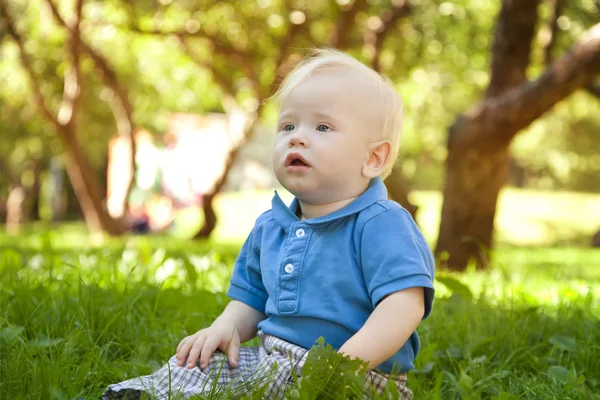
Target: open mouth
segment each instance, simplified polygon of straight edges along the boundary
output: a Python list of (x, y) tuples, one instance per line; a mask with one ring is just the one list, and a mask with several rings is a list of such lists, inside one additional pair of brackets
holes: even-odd
[(290, 153), (286, 158), (285, 163), (285, 167), (310, 167), (310, 166), (306, 161), (300, 154), (296, 153)]
[(289, 164), (292, 166), (309, 166), (306, 163), (299, 159), (295, 159)]

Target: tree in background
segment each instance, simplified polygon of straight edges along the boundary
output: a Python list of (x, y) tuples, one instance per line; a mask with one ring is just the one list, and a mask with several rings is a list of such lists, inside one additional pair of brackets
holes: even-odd
[[(0, 141), (0, 155), (13, 152), (8, 168), (21, 167), (22, 154), (10, 148), (11, 144), (47, 159), (62, 151), (54, 137), (61, 137), (66, 154), (86, 154), (69, 163), (71, 182), (80, 184), (76, 194), (96, 193), (84, 208), (102, 216), (102, 192), (81, 181), (83, 176), (102, 177), (105, 150), (113, 129), (107, 107), (97, 107), (98, 98), (110, 103), (121, 134), (127, 137), (134, 124), (164, 131), (166, 114), (220, 112), (243, 117), (247, 124), (243, 138), (232, 147), (222, 175), (204, 196), (206, 221), (198, 236), (208, 236), (217, 222), (211, 200), (225, 185), (229, 169), (258, 121), (273, 121), (274, 108), (262, 105), (276, 89), (279, 82), (310, 47), (329, 46), (341, 48), (392, 78), (406, 102), (407, 121), (399, 165), (386, 183), (392, 196), (409, 208), (406, 181), (426, 189), (439, 189), (443, 183), (442, 167), (447, 169), (441, 229), (437, 252), (450, 268), (463, 269), (472, 257), (483, 267), (485, 250), (492, 246), (493, 219), (499, 190), (505, 184), (509, 145), (517, 133), (566, 96), (590, 82), (597, 64), (597, 30), (590, 30), (587, 40), (580, 30), (566, 27), (566, 15), (574, 23), (590, 26), (597, 18), (592, 0), (557, 1), (483, 2), (476, 0), (435, 1), (369, 0), (343, 0), (315, 2), (284, 0), (260, 0), (253, 2), (196, 0), (183, 2), (124, 1), (88, 2), (69, 0), (2, 0), (3, 37), (12, 36), (22, 49), (16, 53), (27, 62), (35, 95), (46, 100), (38, 109), (50, 124), (43, 124), (22, 97), (23, 90), (5, 76), (18, 77), (10, 45), (3, 45), (7, 61), (0, 60), (0, 94), (7, 102), (0, 112), (3, 135), (10, 134), (11, 141)], [(455, 120), (446, 146), (441, 127), (450, 125), (455, 115), (468, 108), (480, 92), (486, 93), (481, 105)], [(66, 111), (73, 102), (72, 122), (62, 124), (50, 109), (58, 109), (61, 97)], [(535, 47), (536, 26), (546, 10), (548, 22), (537, 31), (542, 45)], [(564, 56), (554, 60), (548, 56), (566, 50), (579, 35), (583, 38)], [(15, 184), (23, 184), (24, 168), (12, 174)], [(79, 141), (80, 153), (63, 140), (75, 137)], [(66, 92), (68, 79), (79, 84), (79, 90)], [(540, 77), (529, 83), (525, 70)], [(79, 66), (80, 77), (71, 73)], [(583, 128), (593, 132), (593, 123)], [(556, 35), (558, 25), (563, 35)], [(86, 220), (102, 220), (97, 216)]]
[(553, 62), (533, 81), (527, 80), (526, 71), (529, 66), (540, 0), (530, 0), (520, 1), (504, 0), (497, 19), (492, 54), (491, 78), (482, 103), (456, 119), (448, 134), (448, 155), (446, 161), (446, 177), (440, 229), (436, 253), (443, 256), (445, 264), (452, 270), (464, 270), (471, 259), (475, 259), (481, 268), (487, 263), (486, 250), (492, 247), (494, 219), (499, 192), (506, 182), (509, 160), (509, 147), (514, 137), (524, 128), (572, 93), (591, 84), (600, 72), (600, 24), (595, 25), (581, 35), (580, 40), (561, 57)]
[[(67, 171), (90, 229), (116, 234), (125, 231), (122, 219), (111, 217), (107, 212), (98, 180), (87, 161), (84, 150), (79, 142), (80, 130), (79, 121), (91, 112), (89, 107), (83, 108), (84, 81), (89, 84), (90, 77), (85, 76), (85, 61), (91, 60), (109, 92), (103, 91), (100, 97), (108, 97), (116, 120), (119, 134), (130, 138), (134, 125), (134, 106), (130, 103), (127, 87), (117, 77), (116, 71), (123, 60), (114, 59), (114, 69), (103, 54), (110, 54), (111, 50), (92, 46), (95, 36), (85, 30), (111, 29), (123, 33), (125, 37), (145, 36), (180, 51), (197, 66), (210, 72), (212, 80), (220, 92), (220, 108), (233, 119), (241, 116), (245, 121), (242, 137), (234, 143), (224, 162), (223, 172), (215, 181), (212, 189), (203, 194), (204, 224), (196, 237), (208, 237), (216, 225), (216, 215), (213, 208), (213, 199), (223, 188), (230, 169), (257, 122), (263, 115), (265, 101), (277, 90), (278, 84), (303, 56), (306, 49), (326, 45), (360, 53), (364, 50), (368, 54), (367, 59), (376, 70), (381, 70), (380, 58), (387, 35), (393, 31), (399, 19), (409, 14), (410, 8), (405, 0), (396, 0), (386, 5), (371, 6), (365, 1), (311, 4), (310, 6), (292, 2), (264, 2), (259, 8), (251, 3), (223, 2), (218, 3), (199, 1), (190, 3), (152, 6), (146, 3), (117, 2), (101, 5), (90, 5), (96, 12), (85, 18), (83, 0), (77, 0), (71, 8), (69, 2), (45, 1), (56, 25), (67, 33), (65, 59), (71, 72), (65, 74), (62, 104), (56, 116), (51, 110), (52, 96), (44, 96), (43, 85), (51, 77), (36, 75), (26, 48), (26, 38), (15, 27), (14, 15), (31, 28), (34, 22), (26, 17), (27, 3), (8, 6), (7, 1), (2, 2), (3, 20), (9, 34), (19, 47), (22, 65), (27, 72), (36, 104), (61, 139), (67, 158)], [(410, 210), (417, 210), (408, 201), (406, 185), (396, 169), (396, 179), (390, 180), (391, 194)], [(358, 14), (369, 19), (361, 24), (356, 23)], [(72, 18), (64, 18), (59, 10), (62, 4), (68, 11), (62, 13)]]
[[(52, 111), (51, 103), (55, 100), (45, 96), (39, 80), (34, 71), (34, 60), (25, 47), (25, 41), (18, 31), (12, 14), (15, 10), (10, 10), (6, 1), (2, 0), (0, 4), (0, 15), (8, 33), (17, 44), (19, 48), (22, 65), (28, 75), (34, 100), (43, 116), (52, 126), (62, 142), (67, 158), (66, 167), (69, 178), (74, 189), (89, 229), (93, 232), (105, 231), (110, 234), (120, 234), (126, 230), (123, 218), (113, 218), (107, 211), (102, 199), (102, 189), (82, 147), (78, 136), (82, 95), (84, 88), (84, 78), (82, 72), (82, 61), (83, 55), (89, 56), (107, 86), (112, 89), (113, 109), (119, 133), (130, 138), (132, 149), (135, 149), (132, 135), (133, 123), (131, 116), (132, 112), (126, 93), (117, 81), (116, 76), (105, 59), (84, 41), (81, 34), (83, 0), (77, 0), (68, 19), (62, 17), (56, 5), (52, 0), (46, 1), (54, 19), (67, 33), (65, 44), (65, 58), (69, 64), (68, 71), (64, 76), (63, 93), (58, 112)], [(132, 158), (132, 167), (135, 171), (135, 165)]]

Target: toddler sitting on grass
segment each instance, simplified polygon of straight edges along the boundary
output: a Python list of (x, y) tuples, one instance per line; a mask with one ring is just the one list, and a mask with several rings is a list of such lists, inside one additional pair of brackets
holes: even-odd
[[(320, 337), (344, 355), (363, 360), (369, 365), (365, 377), (365, 393), (381, 393), (388, 383), (396, 386), (401, 399), (412, 399), (412, 393), (406, 386), (407, 372), (412, 369), (421, 343), (415, 328), (432, 312), (434, 263), (427, 244), (409, 213), (397, 203), (389, 200), (382, 180), (390, 173), (397, 155), (402, 127), (403, 105), (393, 86), (384, 78), (347, 54), (330, 49), (314, 51), (283, 82), (277, 95), (280, 105), (273, 157), (273, 166), (278, 182), (295, 196), (289, 208), (275, 192), (271, 209), (258, 218), (237, 259), (227, 294), (232, 300), (211, 326), (183, 339), (168, 364), (153, 374), (108, 386), (103, 399), (137, 398), (143, 391), (163, 400), (176, 395), (186, 398), (202, 394), (214, 384), (240, 386), (266, 371), (270, 373), (264, 398), (282, 398), (293, 376), (300, 376), (309, 350)], [(239, 345), (258, 336), (261, 346), (243, 348)]]

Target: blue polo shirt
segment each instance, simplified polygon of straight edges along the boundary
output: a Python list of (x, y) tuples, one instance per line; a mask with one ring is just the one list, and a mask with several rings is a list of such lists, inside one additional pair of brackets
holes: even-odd
[[(333, 348), (338, 349), (362, 327), (380, 300), (391, 293), (413, 287), (423, 287), (425, 295), (425, 318), (430, 314), (433, 301), (434, 261), (429, 247), (409, 213), (397, 203), (387, 199), (387, 190), (381, 179), (375, 178), (361, 196), (345, 207), (326, 216), (302, 221), (295, 215), (300, 203), (295, 198), (289, 208), (276, 193), (272, 201), (272, 208), (258, 218), (236, 261), (228, 292), (229, 297), (249, 305), (268, 317), (257, 325), (261, 331), (309, 349), (321, 335)], [(407, 371), (415, 367), (413, 362), (421, 344), (416, 330), (398, 352), (376, 369), (382, 372)], [(395, 318), (402, 319), (402, 314), (398, 313)]]

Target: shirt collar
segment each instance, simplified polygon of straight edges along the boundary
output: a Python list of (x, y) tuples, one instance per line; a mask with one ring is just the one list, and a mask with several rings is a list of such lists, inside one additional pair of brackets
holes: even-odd
[[(377, 177), (371, 180), (366, 191), (355, 200), (346, 206), (339, 210), (327, 215), (302, 221), (310, 225), (314, 225), (328, 222), (357, 213), (378, 201), (387, 199), (387, 190), (381, 178)], [(289, 207), (283, 202), (276, 190), (272, 202), (272, 210), (274, 219), (286, 230), (291, 224), (300, 221), (296, 215), (299, 205), (298, 199), (295, 197)]]

